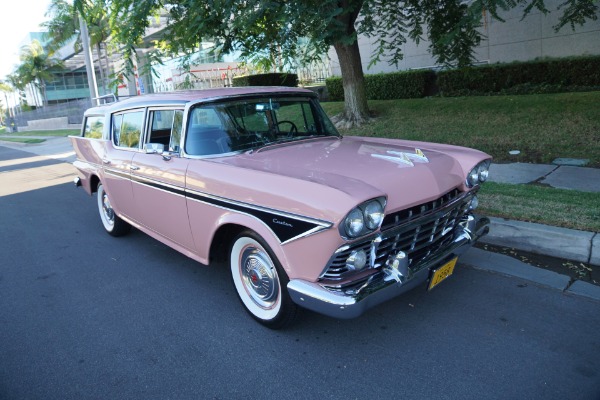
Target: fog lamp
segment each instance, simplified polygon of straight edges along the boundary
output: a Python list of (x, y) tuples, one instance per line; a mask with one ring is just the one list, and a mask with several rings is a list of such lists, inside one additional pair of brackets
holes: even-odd
[(357, 271), (361, 270), (366, 266), (367, 262), (367, 253), (363, 250), (353, 250), (346, 261), (346, 265), (349, 270), (357, 270)]

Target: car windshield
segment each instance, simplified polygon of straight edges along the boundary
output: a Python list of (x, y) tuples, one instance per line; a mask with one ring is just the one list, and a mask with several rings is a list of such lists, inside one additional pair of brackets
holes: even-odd
[(185, 143), (185, 154), (198, 156), (223, 154), (234, 152), (255, 150), (270, 145), (318, 137), (339, 137), (339, 134), (316, 100), (305, 97), (257, 97), (255, 98), (198, 105), (192, 109), (189, 117)]

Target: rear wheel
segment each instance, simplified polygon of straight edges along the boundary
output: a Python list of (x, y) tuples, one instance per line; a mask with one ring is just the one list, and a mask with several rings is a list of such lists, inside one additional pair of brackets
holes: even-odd
[(280, 329), (290, 324), (296, 316), (298, 306), (291, 300), (286, 287), (289, 279), (270, 249), (258, 235), (251, 231), (246, 231), (237, 236), (231, 247), (230, 254), (230, 266), (233, 282), (237, 293), (242, 303), (251, 316), (260, 323), (272, 329)]
[(97, 190), (97, 201), (100, 218), (105, 229), (111, 236), (121, 236), (126, 234), (130, 231), (131, 227), (128, 223), (123, 220), (116, 215), (113, 209), (108, 195), (104, 189), (103, 184), (99, 182)]

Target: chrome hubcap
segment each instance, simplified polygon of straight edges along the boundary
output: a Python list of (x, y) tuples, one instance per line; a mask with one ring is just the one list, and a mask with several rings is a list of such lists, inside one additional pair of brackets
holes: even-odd
[(108, 223), (113, 224), (114, 222), (114, 212), (111, 205), (110, 201), (107, 195), (104, 191), (102, 194), (102, 210)]
[(267, 254), (263, 251), (255, 247), (246, 247), (241, 254), (240, 265), (243, 284), (247, 292), (254, 302), (260, 307), (264, 309), (268, 309), (273, 307), (277, 300), (279, 292), (277, 273), (275, 268)]

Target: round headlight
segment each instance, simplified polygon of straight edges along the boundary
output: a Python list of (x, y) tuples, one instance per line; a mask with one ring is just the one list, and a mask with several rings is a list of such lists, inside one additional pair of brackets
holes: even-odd
[(472, 187), (476, 185), (479, 181), (479, 172), (478, 174), (479, 169), (477, 165), (476, 167), (472, 169), (469, 173), (467, 177), (467, 181), (466, 182), (468, 187)]
[(378, 228), (382, 222), (384, 217), (384, 212), (383, 207), (379, 201), (375, 200), (370, 202), (365, 206), (364, 211), (364, 217), (367, 228), (371, 230), (374, 230)]
[(480, 182), (484, 182), (488, 179), (489, 173), (488, 164), (486, 163), (484, 163), (480, 165), (478, 169), (478, 178)]
[(360, 235), (363, 230), (365, 224), (363, 214), (360, 209), (356, 208), (350, 212), (346, 218), (345, 223), (345, 230), (348, 236), (352, 237), (356, 237)]

